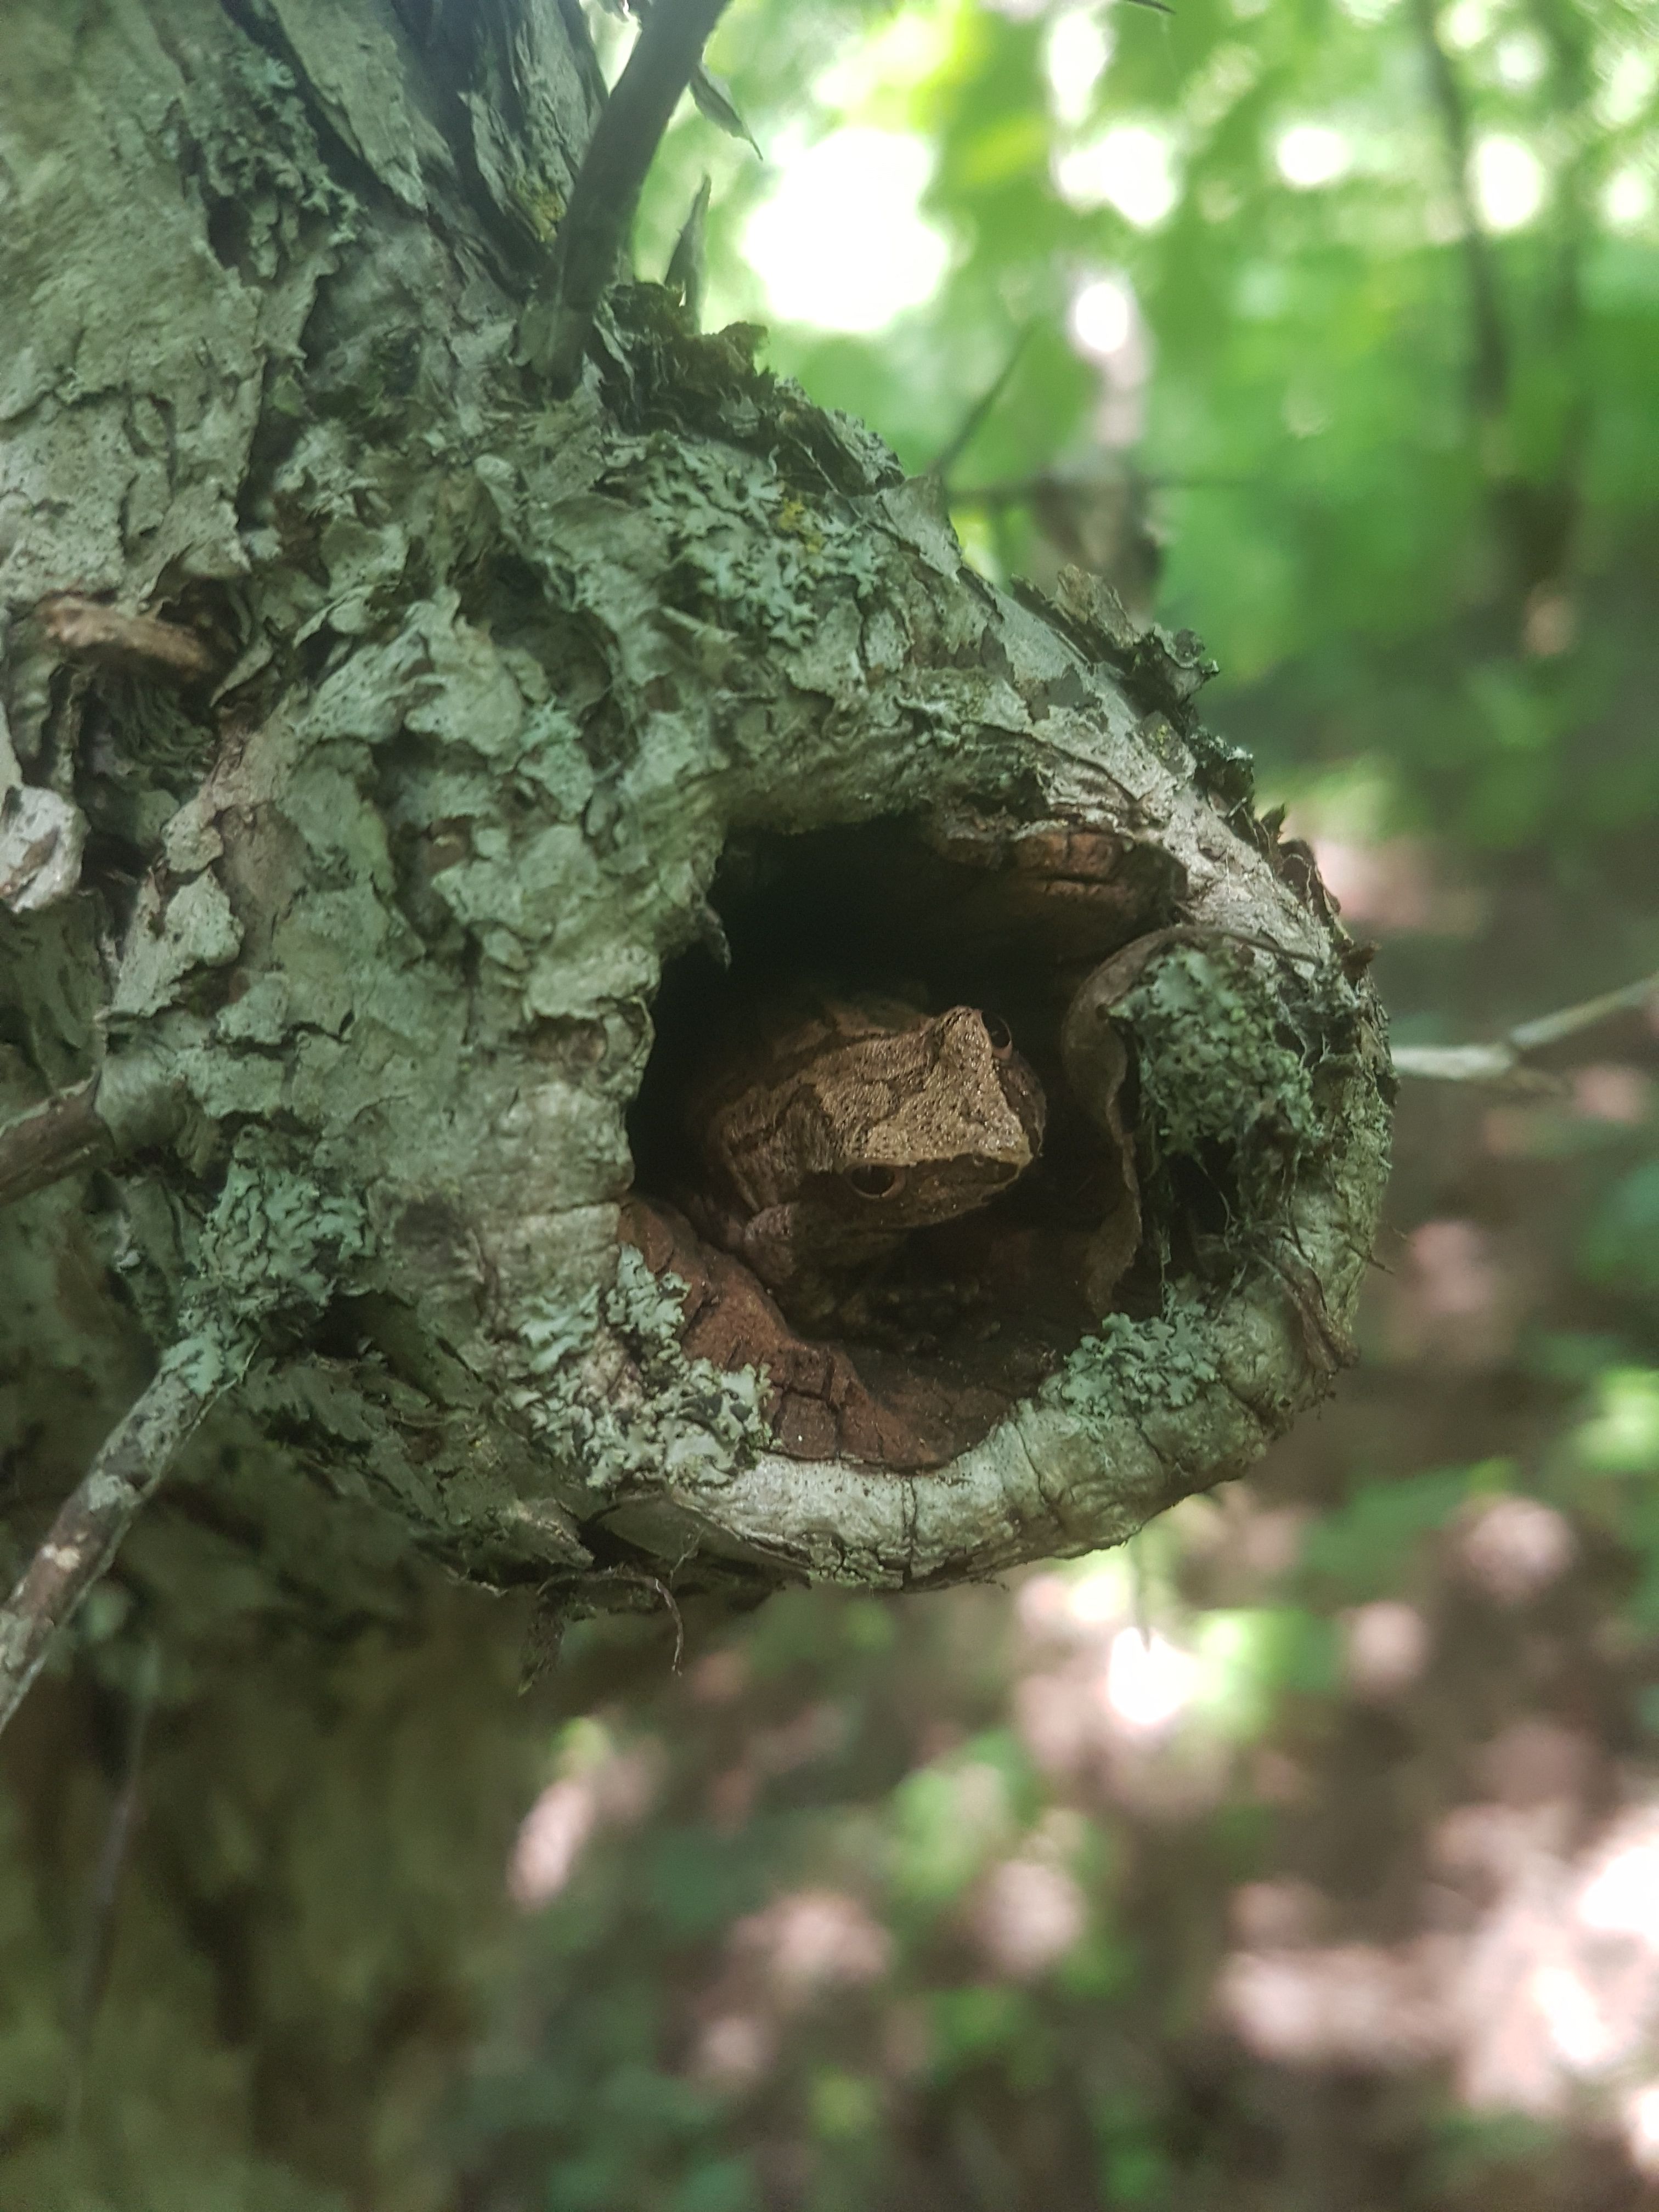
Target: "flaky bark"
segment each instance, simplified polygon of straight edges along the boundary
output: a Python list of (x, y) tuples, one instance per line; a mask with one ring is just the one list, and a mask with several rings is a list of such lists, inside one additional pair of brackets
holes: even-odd
[[(567, 398), (549, 394), (524, 331), (592, 122), (594, 72), (574, 3), (138, 0), (104, 10), (14, 0), (0, 18), (0, 771), (51, 828), (20, 848), (0, 927), (5, 1112), (37, 1116), (14, 1145), (33, 1183), (54, 1129), (76, 1176), (0, 1215), (15, 1571), (164, 1348), (212, 1310), (258, 1353), (122, 1556), (110, 1604), (81, 1638), (86, 1678), (122, 1696), (135, 1667), (123, 1613), (158, 1625), (177, 1658), (157, 1735), (192, 1776), (234, 1717), (215, 1664), (252, 1646), (283, 1741), (303, 1739), (337, 1694), (342, 1741), (313, 1740), (319, 1790), (373, 1729), (378, 1678), (326, 1644), (366, 1623), (473, 1622), (469, 1693), (495, 1698), (503, 1633), (434, 1595), (440, 1572), (570, 1611), (822, 1578), (889, 1588), (944, 1583), (1117, 1540), (1180, 1496), (1241, 1470), (1328, 1378), (1367, 1258), (1387, 1146), (1379, 1028), (1304, 873), (1254, 825), (1194, 721), (1195, 656), (1185, 641), (1133, 641), (1081, 584), (1066, 607), (1002, 596), (966, 569), (933, 485), (908, 482), (873, 437), (754, 368), (750, 333), (699, 337), (654, 287), (611, 293)], [(996, 1401), (979, 1436), (931, 1468), (781, 1449), (765, 1370), (689, 1352), (684, 1292), (622, 1235), (634, 1168), (627, 1117), (646, 1073), (664, 963), (720, 936), (710, 890), (732, 844), (877, 823), (987, 893), (1056, 1027), (1053, 983), (1153, 928), (1254, 949), (1259, 986), (1325, 1008), (1310, 1113), (1273, 1212), (1222, 1266), (1169, 1272), (1160, 1304), (1056, 1349), (1041, 1382)], [(310, 1876), (252, 1855), (245, 1875), (203, 1875), (199, 1946), (250, 1945), (239, 2047), (268, 2094), (307, 2009), (354, 2023), (310, 2092), (328, 2123), (246, 2122), (245, 2144), (368, 2203), (413, 2205), (404, 2140), (378, 2164), (338, 2115), (376, 2098), (422, 2036), (372, 2026), (401, 1996), (389, 1944), (349, 2002), (326, 1945), (291, 1969), (259, 1948)], [(490, 1849), (521, 1774), (512, 1717), (465, 1719), (459, 1691), (402, 1730), (413, 1830), (422, 1771), (475, 1795)], [(432, 2048), (462, 2032), (472, 1954), (457, 1935), (427, 1991)], [(0, 2141), (51, 2135), (57, 2061), (43, 2059), (26, 2097), (0, 2084)], [(429, 1837), (386, 1837), (385, 1928), (428, 1882)], [(258, 1819), (297, 1833), (312, 1777), (296, 1754)], [(1081, 889), (1107, 921), (1073, 932), (1065, 854), (1079, 833), (1096, 840)], [(188, 1807), (173, 1800), (144, 1897), (167, 1895)], [(1021, 905), (1030, 851), (1060, 854), (1034, 922)], [(227, 1754), (224, 1817), (247, 1820), (258, 1788)], [(44, 2031), (44, 1984), (17, 1984), (18, 2034)], [(407, 1655), (388, 1664), (420, 1700), (432, 1680)], [(149, 2081), (145, 2125), (179, 2100)]]

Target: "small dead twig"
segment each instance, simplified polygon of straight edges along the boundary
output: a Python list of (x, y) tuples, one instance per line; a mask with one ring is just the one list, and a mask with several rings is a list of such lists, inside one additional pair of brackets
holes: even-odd
[(705, 45), (727, 0), (657, 0), (643, 21), (637, 44), (599, 120), (580, 166), (559, 232), (549, 279), (526, 313), (522, 332), (526, 354), (555, 397), (564, 398), (575, 387), (598, 304), (612, 279), (646, 174), (678, 100), (690, 85)]
[(107, 1055), (97, 1075), (59, 1092), (0, 1127), (0, 1209), (79, 1171), (112, 1163), (149, 1146), (167, 1144), (175, 1136), (185, 1110), (174, 1070), (164, 1056), (144, 1049)]
[(105, 1164), (114, 1153), (113, 1134), (95, 1108), (96, 1079), (58, 1094), (0, 1129), (0, 1206), (5, 1206), (80, 1170)]
[(125, 671), (149, 674), (187, 687), (205, 682), (221, 665), (218, 657), (195, 631), (155, 617), (125, 614), (108, 604), (70, 593), (58, 593), (42, 601), (37, 611), (48, 638), (68, 657)]
[(9, 1723), (39, 1672), (52, 1641), (111, 1564), (131, 1523), (176, 1462), (183, 1448), (210, 1407), (237, 1378), (246, 1363), (240, 1346), (196, 1335), (173, 1347), (156, 1375), (100, 1449), (86, 1474), (65, 1501), (30, 1564), (0, 1611), (0, 1731)]

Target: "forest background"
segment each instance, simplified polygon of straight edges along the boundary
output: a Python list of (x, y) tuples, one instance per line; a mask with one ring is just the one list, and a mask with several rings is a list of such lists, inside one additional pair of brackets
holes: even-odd
[[(1178, 1509), (1128, 1548), (988, 1589), (908, 1601), (798, 1594), (671, 1662), (661, 1626), (599, 1623), (573, 1632), (556, 1686), (546, 1779), (507, 1875), (525, 1920), (520, 1976), (444, 2126), (473, 2207), (811, 2208), (1610, 2208), (1652, 2202), (1659, 2171), (1659, 997), (1629, 994), (1503, 1087), (1407, 1079), (1359, 1370), (1244, 1484)], [(1285, 805), (1376, 962), (1398, 1048), (1485, 1041), (1659, 969), (1659, 15), (1626, 0), (1177, 0), (1173, 12), (999, 0), (866, 5), (737, 0), (709, 53), (764, 159), (685, 106), (653, 169), (638, 229), (641, 273), (660, 273), (703, 174), (711, 175), (703, 320), (765, 322), (771, 363), (943, 476), (969, 555), (998, 580), (1080, 559), (1164, 623), (1197, 628), (1222, 665), (1208, 718), (1255, 754), (1259, 805)], [(593, 11), (609, 76), (632, 34)]]
[[(1594, 2212), (1659, 2201), (1659, 20), (1651, 0), (736, 0), (656, 164), (637, 225), (637, 270), (699, 290), (703, 323), (769, 328), (769, 360), (932, 476), (974, 560), (1000, 581), (1069, 562), (1109, 579), (1137, 616), (1193, 626), (1224, 670), (1206, 719), (1255, 752), (1259, 805), (1311, 842), (1355, 934), (1372, 948), (1400, 1062), (1398, 1171), (1359, 1328), (1363, 1358), (1249, 1482), (1189, 1501), (1119, 1551), (945, 1597), (795, 1591), (742, 1617), (677, 1602), (586, 1624), (520, 1702), (524, 1657), (549, 1656), (550, 1604), (501, 1603), (415, 1568), (407, 1528), (339, 1514), (343, 1310), (308, 1344), (325, 1397), (204, 1431), (196, 1466), (92, 1593), (7, 1741), (0, 1798), (0, 2185), (19, 2212)], [(266, 428), (231, 473), (282, 528), (252, 537), (263, 622), (317, 676), (325, 537), (348, 571), (408, 542), (339, 498), (385, 487), (451, 569), (444, 484), (485, 316), (507, 450), (539, 434), (504, 352), (592, 106), (584, 9), (613, 82), (632, 35), (623, 0), (43, 0), (0, 14), (14, 574), (149, 602), (156, 508), (124, 493), (82, 545), (37, 483), (222, 483), (227, 389)], [(8, 1523), (45, 1513), (144, 1367), (122, 1223), (145, 1205), (170, 1284), (179, 1252), (154, 1161), (90, 1209), (66, 1186), (12, 1215), (3, 1287)], [(25, 1016), (0, 1044), (8, 1084), (36, 1096), (96, 1045), (94, 915), (124, 911), (198, 766), (154, 684), (91, 690), (67, 673), (52, 772), (117, 826), (96, 859), (112, 902), (8, 936)], [(749, 813), (809, 780), (888, 795), (901, 756), (781, 735), (720, 804)], [(339, 137), (340, 72), (380, 113), (368, 56), (399, 55), (454, 111), (418, 147), (405, 115), (376, 168)], [(265, 812), (214, 799), (264, 858), (336, 866), (336, 783)], [(715, 465), (743, 539), (743, 445), (653, 431), (659, 458)], [(628, 1170), (614, 1073), (583, 1156), (609, 1202)], [(525, 1124), (492, 1173), (520, 1212), (556, 1154)], [(465, 1389), (447, 1415), (464, 1523), (481, 1444)], [(87, 365), (83, 269), (118, 275), (98, 321), (112, 389)], [(671, 913), (677, 878), (657, 847), (615, 876)], [(538, 76), (516, 168), (491, 128)], [(448, 216), (435, 229), (405, 196), (430, 155)], [(361, 592), (328, 602), (345, 660), (362, 648)], [(239, 575), (240, 540), (198, 542), (209, 580)], [(461, 1084), (445, 1148), (498, 1094)], [(389, 801), (353, 754), (374, 843)], [(487, 161), (452, 204), (454, 144)]]

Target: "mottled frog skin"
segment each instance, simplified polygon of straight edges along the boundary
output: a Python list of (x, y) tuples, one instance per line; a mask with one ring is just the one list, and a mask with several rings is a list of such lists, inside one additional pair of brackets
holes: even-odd
[(988, 1204), (1031, 1165), (1040, 1152), (1046, 1113), (1042, 1089), (1000, 1024), (964, 1005), (933, 1017), (898, 1000), (838, 996), (757, 1011), (734, 1045), (716, 1052), (690, 1087), (687, 1122), (703, 1174), (687, 1206), (702, 1233), (744, 1261), (797, 1322), (826, 1318), (853, 1276), (894, 1251), (909, 1231), (946, 1222)]

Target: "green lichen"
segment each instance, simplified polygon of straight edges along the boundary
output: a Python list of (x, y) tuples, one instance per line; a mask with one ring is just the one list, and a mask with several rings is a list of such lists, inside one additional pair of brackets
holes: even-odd
[(513, 204), (520, 210), (535, 236), (544, 244), (550, 244), (567, 210), (567, 196), (547, 181), (522, 172), (509, 179), (508, 189)]
[(372, 1249), (366, 1213), (356, 1197), (326, 1187), (313, 1164), (301, 1170), (289, 1166), (269, 1140), (249, 1133), (240, 1141), (213, 1213), (202, 1232), (191, 1303), (192, 1321), (224, 1329), (278, 1330), (313, 1322)]
[(1221, 736), (1200, 723), (1187, 732), (1186, 741), (1194, 760), (1197, 786), (1219, 805), (1229, 818), (1241, 812), (1248, 816), (1253, 803), (1255, 790), (1255, 763), (1249, 750)]
[(644, 444), (637, 459), (607, 480), (607, 489), (626, 489), (630, 501), (659, 518), (670, 535), (676, 597), (684, 607), (738, 633), (793, 647), (807, 644), (820, 622), (828, 592), (850, 591), (861, 605), (872, 599), (880, 577), (871, 533), (831, 495), (810, 505), (772, 468), (733, 468), (732, 457), (661, 432)]
[(1326, 973), (1285, 981), (1247, 946), (1223, 942), (1203, 945), (1176, 945), (1152, 962), (1117, 1009), (1135, 1042), (1140, 1093), (1139, 1139), (1152, 1181), (1176, 1158), (1197, 1162), (1212, 1174), (1224, 1170), (1246, 1208), (1259, 1216), (1281, 1202), (1300, 1164), (1328, 1144), (1328, 1118), (1317, 1093), (1321, 1065), (1341, 1050), (1352, 1024), (1352, 994)]
[(355, 225), (351, 201), (332, 179), (292, 70), (249, 42), (235, 41), (228, 45), (212, 101), (191, 100), (168, 121), (167, 149), (186, 170), (193, 169), (209, 201), (234, 213), (240, 243), (252, 272), (269, 280), (299, 243), (301, 227), (307, 216), (321, 218), (336, 239), (344, 238)]
[[(555, 1449), (577, 1464), (589, 1489), (612, 1494), (637, 1479), (659, 1490), (666, 1480), (718, 1481), (725, 1471), (748, 1464), (770, 1441), (760, 1407), (758, 1379), (750, 1370), (726, 1371), (703, 1359), (687, 1359), (678, 1340), (684, 1325), (680, 1287), (673, 1277), (657, 1278), (631, 1247), (619, 1254), (616, 1282), (603, 1296), (596, 1290), (573, 1309), (568, 1298), (544, 1300), (529, 1310), (519, 1328), (526, 1381), (513, 1395), (514, 1406)], [(595, 1364), (613, 1357), (620, 1344), (638, 1377), (608, 1392), (595, 1387)]]
[(1143, 1105), (1163, 1150), (1195, 1157), (1214, 1141), (1243, 1149), (1268, 1125), (1296, 1146), (1312, 1141), (1316, 1129), (1310, 1082), (1303, 1054), (1279, 1041), (1278, 998), (1272, 981), (1243, 950), (1177, 946), (1154, 962), (1121, 1003), (1121, 1018), (1133, 1029), (1139, 1051)]
[(1104, 1434), (1120, 1418), (1141, 1419), (1152, 1413), (1180, 1412), (1220, 1379), (1206, 1348), (1213, 1340), (1213, 1324), (1198, 1302), (1171, 1295), (1161, 1316), (1137, 1321), (1121, 1312), (1106, 1316), (1097, 1332), (1078, 1346), (1060, 1374), (1043, 1387), (1042, 1396)]

